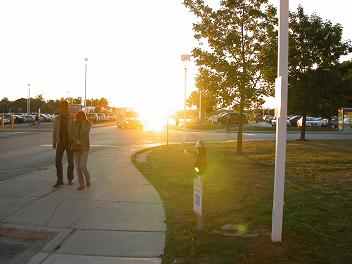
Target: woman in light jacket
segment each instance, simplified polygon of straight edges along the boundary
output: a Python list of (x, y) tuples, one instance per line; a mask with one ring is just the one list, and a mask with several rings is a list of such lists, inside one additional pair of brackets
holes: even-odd
[(85, 112), (79, 111), (76, 115), (75, 120), (76, 120), (73, 131), (73, 140), (72, 149), (74, 156), (74, 161), (76, 168), (77, 174), (78, 176), (79, 186), (76, 190), (82, 190), (86, 187), (90, 187), (91, 185), (90, 175), (87, 167), (87, 163), (90, 145), (90, 141), (89, 136), (90, 132), (91, 124), (87, 118)]

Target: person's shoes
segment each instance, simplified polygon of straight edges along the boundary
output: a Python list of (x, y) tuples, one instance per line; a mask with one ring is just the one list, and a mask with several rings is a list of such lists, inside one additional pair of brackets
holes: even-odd
[(91, 182), (89, 181), (86, 182), (86, 186), (88, 189), (91, 185)]
[(63, 185), (63, 183), (62, 182), (58, 182), (54, 185), (53, 186), (53, 187), (58, 188), (58, 187)]
[(76, 189), (79, 191), (84, 189), (86, 187), (84, 186), (80, 186)]
[(68, 185), (73, 185), (73, 181), (72, 180), (68, 180)]

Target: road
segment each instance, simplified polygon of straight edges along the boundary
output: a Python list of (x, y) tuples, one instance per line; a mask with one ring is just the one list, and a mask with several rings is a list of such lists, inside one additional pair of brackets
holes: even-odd
[[(51, 136), (50, 127), (39, 129), (17, 129), (13, 131), (7, 130), (0, 133), (0, 181), (10, 178), (22, 175), (45, 168), (54, 164), (55, 151), (51, 148)], [(91, 135), (91, 151), (95, 152), (110, 148), (116, 148), (127, 145), (139, 145), (158, 144), (166, 142), (166, 135), (165, 131), (157, 133), (130, 129), (120, 129), (115, 126), (103, 126), (101, 127), (93, 127)], [(186, 142), (196, 142), (198, 139), (208, 141), (227, 141), (236, 140), (236, 133), (227, 133), (207, 131), (197, 132), (186, 131)], [(315, 140), (348, 140), (352, 139), (352, 134), (335, 132), (337, 133), (313, 133), (307, 134), (307, 139)], [(275, 133), (252, 133), (244, 133), (244, 140), (275, 140)], [(183, 136), (183, 132), (179, 130), (169, 130), (169, 143), (176, 143), (182, 142)], [(295, 140), (299, 138), (299, 133), (288, 133), (288, 140)], [(53, 180), (55, 179), (55, 175), (53, 175)]]

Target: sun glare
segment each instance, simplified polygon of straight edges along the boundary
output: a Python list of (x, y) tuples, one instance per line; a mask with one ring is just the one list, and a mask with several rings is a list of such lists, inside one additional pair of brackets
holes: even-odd
[(166, 126), (168, 113), (163, 111), (159, 109), (153, 109), (146, 107), (141, 107), (141, 108), (137, 110), (140, 116), (141, 121), (143, 124), (144, 130), (147, 131), (162, 132), (165, 127)]

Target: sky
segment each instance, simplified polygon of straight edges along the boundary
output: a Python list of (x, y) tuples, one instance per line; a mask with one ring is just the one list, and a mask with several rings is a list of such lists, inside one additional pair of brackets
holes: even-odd
[[(22, 97), (27, 97), (30, 82), (32, 98), (41, 93), (47, 99), (66, 97), (84, 97), (84, 59), (88, 57), (87, 74), (87, 98), (106, 97), (113, 106), (128, 106), (143, 110), (152, 109), (155, 113), (159, 111), (171, 111), (182, 108), (184, 83), (184, 65), (180, 60), (180, 55), (190, 53), (196, 42), (193, 38), (192, 26), (193, 18), (179, 0), (140, 0), (130, 1), (108, 0), (0, 0), (0, 98), (7, 97), (13, 100)], [(347, 0), (290, 0), (290, 9), (294, 10), (301, 3), (308, 14), (315, 12), (322, 17), (344, 26), (344, 39), (352, 38), (352, 24), (350, 20), (351, 1)], [(188, 64), (188, 95), (194, 88), (194, 77), (197, 71), (192, 61)], [(271, 1), (277, 7), (277, 1)]]

